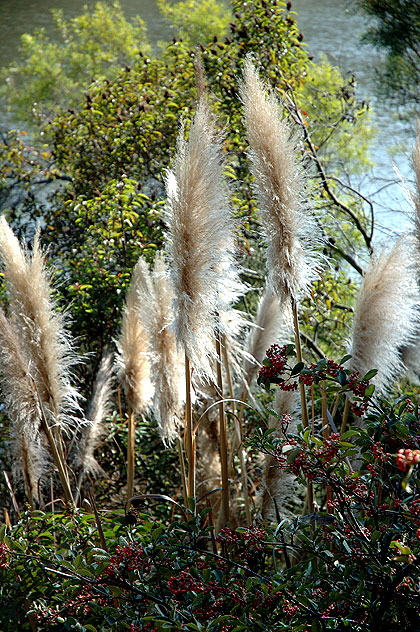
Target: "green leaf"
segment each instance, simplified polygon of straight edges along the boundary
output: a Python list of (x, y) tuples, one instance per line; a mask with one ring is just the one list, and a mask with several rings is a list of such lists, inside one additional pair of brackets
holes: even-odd
[(370, 384), (367, 388), (365, 392), (364, 397), (371, 397), (373, 394), (376, 388), (374, 384)]
[(300, 373), (304, 367), (305, 366), (303, 362), (298, 362), (292, 369), (290, 373), (291, 376), (294, 376)]
[(372, 369), (366, 373), (362, 379), (362, 381), (368, 381), (374, 377), (378, 372), (378, 370), (376, 369)]
[(342, 370), (339, 370), (337, 374), (337, 379), (338, 381), (341, 386), (345, 386), (348, 382), (348, 380), (346, 372)]

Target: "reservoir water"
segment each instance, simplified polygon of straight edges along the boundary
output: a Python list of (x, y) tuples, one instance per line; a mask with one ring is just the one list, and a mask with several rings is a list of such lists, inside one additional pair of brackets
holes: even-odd
[[(369, 100), (372, 106), (372, 122), (378, 133), (372, 145), (371, 156), (376, 166), (369, 173), (351, 182), (367, 196), (374, 200), (379, 233), (384, 226), (386, 232), (402, 229), (408, 223), (405, 216), (411, 206), (405, 199), (394, 168), (394, 161), (404, 178), (411, 180), (410, 156), (414, 140), (415, 121), (402, 119), (391, 102), (375, 97), (375, 67), (382, 57), (373, 47), (360, 44), (360, 37), (367, 27), (366, 17), (356, 13), (353, 0), (293, 0), (293, 10), (297, 12), (298, 23), (309, 51), (317, 59), (324, 53), (333, 64), (339, 66), (343, 73), (352, 73), (356, 75), (359, 97)], [(0, 66), (8, 65), (17, 58), (20, 36), (43, 26), (51, 36), (53, 28), (50, 12), (51, 8), (61, 8), (69, 18), (82, 12), (87, 0), (5, 0), (0, 0)], [(171, 33), (161, 16), (154, 0), (121, 0), (121, 4), (127, 17), (141, 15), (146, 21), (151, 42), (171, 37)], [(13, 113), (6, 113), (3, 108), (0, 112), (0, 125), (13, 126)], [(402, 149), (393, 157), (389, 154), (398, 147)]]

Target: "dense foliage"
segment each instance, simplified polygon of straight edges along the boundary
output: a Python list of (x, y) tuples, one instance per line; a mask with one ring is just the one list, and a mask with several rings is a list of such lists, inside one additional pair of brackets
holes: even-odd
[[(97, 81), (90, 86), (81, 107), (57, 114), (43, 133), (51, 142), (29, 152), (22, 139), (14, 133), (4, 136), (1, 150), (3, 202), (18, 234), (30, 239), (34, 231), (33, 225), (20, 220), (29, 213), (34, 222), (39, 217), (44, 227), (44, 238), (50, 242), (50, 257), (58, 264), (64, 301), (72, 299), (75, 330), (87, 349), (100, 348), (114, 335), (128, 278), (139, 254), (144, 251), (147, 257), (161, 242), (162, 181), (174, 150), (180, 116), (188, 124), (201, 82), (206, 82), (213, 95), (213, 106), (226, 130), (225, 149), (232, 157), (229, 176), (233, 185), (233, 201), (241, 226), (243, 254), (251, 252), (249, 239), (255, 225), (255, 201), (251, 193), (249, 168), (245, 152), (241, 107), (237, 95), (237, 78), (245, 53), (254, 52), (268, 79), (279, 93), (296, 100), (298, 107), (290, 101), (291, 115), (308, 136), (309, 147), (320, 152), (324, 171), (314, 170), (319, 177), (319, 205), (329, 213), (325, 228), (338, 264), (343, 254), (352, 262), (361, 243), (360, 228), (369, 247), (371, 239), (370, 217), (366, 217), (357, 196), (352, 198), (344, 191), (345, 204), (337, 205), (337, 185), (331, 182), (328, 188), (325, 171), (360, 170), (366, 162), (366, 147), (370, 134), (365, 118), (366, 105), (357, 101), (353, 79), (345, 80), (325, 62), (319, 67), (311, 63), (301, 43), (295, 16), (283, 2), (244, 3), (234, 1), (231, 7), (234, 19), (225, 38), (201, 45), (200, 53), (205, 77), (201, 77), (197, 55), (187, 42), (178, 40), (165, 47), (157, 58), (140, 52), (136, 61), (116, 78), (101, 79), (101, 67), (97, 72)], [(338, 230), (343, 231), (343, 218), (347, 218), (343, 248), (333, 242)], [(333, 275), (329, 284), (334, 295), (342, 284)], [(252, 255), (249, 268), (261, 267), (260, 257)], [(21, 98), (32, 100), (32, 96), (24, 90)], [(342, 296), (336, 303), (346, 304), (347, 298)], [(107, 246), (113, 246), (112, 256), (107, 255)], [(361, 217), (361, 224), (354, 224), (354, 217)]]
[(21, 45), (22, 61), (18, 61), (2, 71), (1, 77), (5, 82), (2, 92), (16, 115), (27, 122), (36, 119), (42, 122), (60, 108), (75, 106), (93, 79), (107, 78), (112, 79), (124, 66), (135, 62), (139, 49), (149, 54), (152, 49), (147, 41), (145, 22), (139, 17), (131, 21), (126, 20), (117, 1), (109, 5), (99, 1), (91, 11), (86, 5), (83, 14), (67, 21), (62, 10), (52, 10), (55, 34), (54, 40), (47, 36), (43, 28), (32, 34), (23, 35)]

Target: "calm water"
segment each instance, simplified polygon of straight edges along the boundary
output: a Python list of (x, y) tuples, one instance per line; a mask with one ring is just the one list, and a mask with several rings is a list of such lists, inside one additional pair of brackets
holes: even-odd
[[(379, 132), (370, 153), (375, 163), (373, 171), (354, 183), (366, 195), (374, 198), (378, 221), (390, 228), (401, 228), (406, 221), (400, 212), (408, 212), (409, 206), (400, 189), (389, 151), (400, 144), (404, 149), (394, 159), (404, 178), (411, 179), (411, 173), (409, 157), (414, 140), (414, 125), (399, 120), (393, 107), (384, 100), (378, 101), (374, 95), (374, 65), (380, 58), (378, 52), (367, 46), (361, 46), (359, 38), (366, 26), (365, 18), (355, 13), (351, 0), (294, 0), (293, 8), (298, 14), (298, 21), (310, 53), (317, 58), (323, 53), (345, 73), (350, 71), (356, 75), (360, 96), (371, 101), (373, 110), (373, 123)], [(44, 27), (51, 32), (52, 24), (49, 12), (51, 8), (61, 8), (69, 18), (81, 12), (87, 0), (0, 0), (0, 66), (7, 65), (17, 58), (20, 35), (40, 27)], [(140, 14), (147, 22), (151, 42), (169, 38), (171, 33), (159, 13), (154, 0), (120, 0), (127, 17)], [(13, 116), (0, 111), (0, 123), (12, 124)]]

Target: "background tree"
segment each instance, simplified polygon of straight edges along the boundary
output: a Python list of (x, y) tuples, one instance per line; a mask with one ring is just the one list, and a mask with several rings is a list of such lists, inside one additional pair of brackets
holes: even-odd
[(416, 0), (356, 0), (361, 9), (375, 19), (363, 38), (380, 49), (385, 49), (386, 55), (383, 65), (378, 71), (381, 86), (388, 96), (394, 94), (402, 104), (408, 100), (420, 104), (420, 3)]
[(91, 82), (105, 78), (113, 79), (123, 66), (134, 63), (140, 50), (149, 54), (151, 49), (147, 39), (145, 23), (139, 16), (129, 21), (125, 18), (119, 2), (115, 1), (111, 4), (99, 2), (91, 9), (85, 6), (82, 14), (66, 21), (62, 10), (55, 10), (51, 12), (56, 34), (54, 40), (47, 36), (44, 29), (40, 29), (31, 34), (22, 35), (20, 51), (21, 60), (13, 63), (1, 72), (4, 85), (0, 93), (7, 101), (18, 117), (25, 121), (43, 120), (54, 112), (63, 107), (74, 107)]
[(157, 4), (162, 14), (168, 21), (175, 31), (177, 37), (189, 43), (190, 45), (200, 43), (207, 43), (211, 38), (216, 37), (221, 40), (226, 34), (231, 16), (227, 3), (216, 0), (188, 0), (174, 3), (167, 0), (157, 0)]

